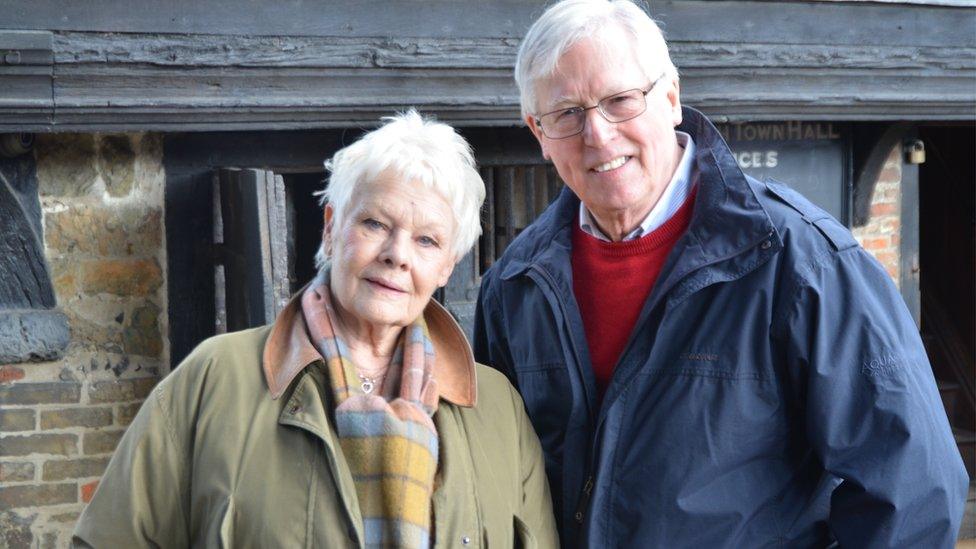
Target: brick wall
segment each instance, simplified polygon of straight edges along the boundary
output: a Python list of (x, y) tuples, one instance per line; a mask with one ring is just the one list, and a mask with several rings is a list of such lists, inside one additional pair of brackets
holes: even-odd
[(63, 359), (55, 362), (0, 365), (0, 547), (65, 547), (84, 503), (89, 500), (118, 440), (156, 381), (167, 372), (165, 255), (163, 223), (163, 175), (161, 140), (157, 135), (56, 134), (38, 136), (35, 147), (38, 183), (44, 221), (45, 251), (59, 306), (69, 319), (71, 341)]
[(900, 274), (900, 261), (901, 199), (901, 170), (902, 162), (900, 143), (891, 150), (877, 181), (871, 201), (869, 221), (865, 226), (853, 228), (852, 232), (859, 243), (879, 261), (898, 285)]

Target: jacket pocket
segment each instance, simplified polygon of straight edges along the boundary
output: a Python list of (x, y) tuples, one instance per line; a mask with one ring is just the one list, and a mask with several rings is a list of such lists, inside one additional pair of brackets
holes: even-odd
[(535, 537), (522, 519), (518, 515), (513, 515), (514, 527), (514, 549), (536, 549), (539, 547)]

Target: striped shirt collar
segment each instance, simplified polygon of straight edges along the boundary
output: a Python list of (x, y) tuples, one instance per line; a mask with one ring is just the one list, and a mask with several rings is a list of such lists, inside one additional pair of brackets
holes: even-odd
[[(678, 143), (684, 150), (680, 161), (670, 182), (655, 205), (640, 225), (623, 239), (624, 241), (637, 239), (655, 230), (674, 215), (677, 210), (684, 204), (694, 185), (694, 172), (695, 144), (690, 135), (684, 132), (675, 131)], [(589, 211), (581, 201), (579, 212), (579, 224), (582, 231), (596, 238), (607, 242), (612, 241), (598, 227)]]

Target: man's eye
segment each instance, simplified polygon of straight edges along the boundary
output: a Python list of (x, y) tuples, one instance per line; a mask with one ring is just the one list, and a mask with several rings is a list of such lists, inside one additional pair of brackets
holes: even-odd
[(559, 122), (570, 120), (578, 116), (582, 112), (582, 108), (578, 107), (574, 107), (563, 110), (557, 113), (556, 117), (556, 121)]
[(384, 225), (380, 222), (376, 220), (371, 218), (367, 218), (362, 221), (362, 224), (366, 227), (370, 229), (379, 230), (384, 228)]

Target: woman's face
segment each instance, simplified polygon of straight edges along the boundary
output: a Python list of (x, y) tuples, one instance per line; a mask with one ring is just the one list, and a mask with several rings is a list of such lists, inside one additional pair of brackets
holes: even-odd
[(402, 327), (410, 324), (421, 315), (435, 290), (447, 283), (455, 263), (452, 246), (456, 231), (456, 225), (451, 207), (441, 196), (418, 181), (406, 181), (393, 172), (385, 172), (374, 180), (360, 185), (348, 205), (341, 227), (332, 227), (333, 211), (328, 205), (325, 214), (325, 242), (331, 256), (331, 289), (342, 312), (352, 316), (348, 321), (366, 323), (373, 328)]

